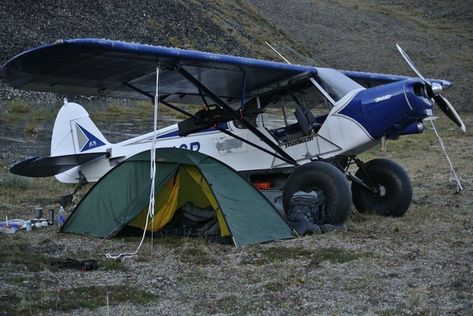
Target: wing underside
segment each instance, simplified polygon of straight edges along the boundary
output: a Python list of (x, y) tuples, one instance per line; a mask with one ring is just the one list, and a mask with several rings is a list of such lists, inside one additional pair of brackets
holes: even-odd
[(200, 89), (183, 76), (179, 69), (183, 69), (221, 98), (227, 100), (240, 100), (242, 96), (250, 97), (264, 90), (270, 90), (293, 81), (304, 80), (317, 73), (316, 68), (240, 57), (180, 49), (96, 39), (75, 39), (59, 41), (55, 44), (39, 47), (23, 53), (9, 60), (3, 67), (4, 76), (13, 87), (21, 89), (85, 95), (106, 96), (124, 98), (143, 98), (154, 95), (156, 87), (156, 66), (160, 67), (159, 91), (161, 96), (168, 96), (183, 103), (202, 103)]
[[(126, 98), (146, 98), (154, 95), (156, 87), (156, 66), (160, 68), (159, 92), (161, 96), (167, 97), (167, 101), (174, 100), (181, 103), (202, 103), (202, 90), (184, 77), (180, 70), (183, 69), (218, 96), (230, 103), (299, 82), (308, 81), (310, 77), (316, 76), (318, 71), (316, 67), (296, 65), (257, 59), (180, 49), (100, 39), (87, 38), (62, 40), (24, 52), (10, 59), (2, 68), (2, 74), (13, 88), (71, 94)], [(349, 71), (339, 71), (366, 87), (407, 79), (410, 77), (383, 74)], [(445, 87), (452, 85), (449, 81), (437, 80)]]

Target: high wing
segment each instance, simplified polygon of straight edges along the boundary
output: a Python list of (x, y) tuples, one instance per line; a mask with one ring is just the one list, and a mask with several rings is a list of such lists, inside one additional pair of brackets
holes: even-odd
[(200, 89), (183, 76), (179, 70), (183, 69), (223, 100), (240, 100), (243, 92), (245, 98), (253, 96), (264, 90), (269, 90), (293, 81), (306, 80), (317, 73), (317, 68), (275, 62), (195, 51), (99, 39), (73, 39), (58, 41), (51, 45), (42, 46), (25, 52), (9, 60), (3, 67), (3, 75), (12, 86), (19, 89), (123, 98), (141, 98), (154, 95), (156, 86), (156, 66), (160, 66), (159, 94), (187, 103), (202, 103)]
[[(13, 88), (71, 94), (126, 98), (146, 98), (154, 95), (156, 86), (155, 78), (156, 66), (160, 66), (160, 77), (159, 90), (161, 96), (167, 96), (166, 100), (187, 103), (202, 103), (202, 91), (179, 71), (183, 69), (218, 96), (230, 103), (264, 93), (284, 86), (307, 82), (310, 77), (316, 76), (318, 71), (316, 67), (290, 64), (189, 50), (100, 39), (87, 38), (60, 40), (55, 43), (35, 48), (20, 54), (7, 61), (2, 68), (2, 74)], [(407, 79), (410, 77), (341, 70), (342, 73), (366, 87)], [(449, 81), (438, 80), (445, 88), (451, 85)]]
[[(342, 70), (338, 70), (343, 74), (365, 87), (371, 87), (380, 85), (399, 81), (404, 80), (411, 78), (412, 77), (398, 75), (384, 74), (379, 73), (363, 72)], [(432, 82), (435, 82), (442, 85), (443, 88), (449, 88), (454, 84), (451, 82), (446, 80), (436, 79), (428, 79)]]

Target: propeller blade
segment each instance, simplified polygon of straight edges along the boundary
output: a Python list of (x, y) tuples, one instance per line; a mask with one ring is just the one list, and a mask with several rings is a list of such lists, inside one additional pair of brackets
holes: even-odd
[(433, 97), (433, 98), (435, 102), (438, 106), (454, 123), (460, 127), (463, 132), (466, 132), (466, 128), (463, 122), (460, 117), (456, 111), (447, 99), (440, 95), (438, 95)]
[(396, 46), (398, 50), (405, 60), (409, 65), (411, 68), (417, 75), (420, 78), (427, 84), (430, 86), (432, 84), (426, 79), (425, 79), (417, 69), (414, 63), (403, 49), (396, 43)]

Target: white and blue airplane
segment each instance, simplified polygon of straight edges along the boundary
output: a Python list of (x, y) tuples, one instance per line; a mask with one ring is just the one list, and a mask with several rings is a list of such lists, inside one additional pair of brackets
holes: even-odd
[[(360, 212), (369, 211), (385, 215), (400, 216), (406, 212), (411, 202), (412, 190), (408, 175), (399, 164), (387, 159), (375, 159), (365, 163), (357, 158), (358, 154), (388, 139), (393, 140), (402, 135), (422, 133), (424, 120), (433, 118), (435, 104), (457, 125), (465, 132), (465, 126), (455, 110), (441, 92), (452, 85), (449, 81), (425, 79), (399, 45), (398, 50), (418, 76), (413, 77), (357, 72), (290, 64), (196, 51), (99, 39), (69, 39), (32, 49), (10, 59), (2, 68), (3, 77), (14, 88), (67, 94), (154, 100), (157, 89), (159, 102), (190, 117), (178, 123), (153, 132), (117, 143), (108, 142), (81, 105), (65, 101), (56, 118), (51, 139), (51, 156), (46, 158), (30, 158), (13, 166), (10, 172), (27, 176), (53, 176), (64, 183), (95, 182), (124, 159), (151, 148), (154, 141), (157, 147), (176, 147), (199, 151), (220, 160), (246, 176), (262, 191), (282, 193), (282, 202), (286, 210), (295, 191), (317, 191), (323, 199), (326, 223), (342, 223), (346, 218), (353, 202)], [(198, 104), (203, 108), (195, 113), (186, 112), (179, 104)], [(358, 171), (353, 175), (349, 170), (350, 165), (357, 165)], [(274, 121), (274, 113), (280, 113), (281, 119)]]

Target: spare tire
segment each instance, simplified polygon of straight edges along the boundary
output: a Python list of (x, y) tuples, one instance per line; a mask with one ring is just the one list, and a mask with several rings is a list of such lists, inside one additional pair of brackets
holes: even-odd
[(302, 191), (306, 192), (315, 191), (321, 193), (325, 201), (323, 206), (325, 215), (323, 222), (317, 224), (340, 224), (345, 222), (350, 210), (352, 201), (352, 197), (349, 185), (345, 175), (336, 167), (329, 163), (321, 161), (314, 161), (297, 167), (289, 177), (283, 189), (283, 204), (285, 211), (289, 210), (291, 198), (295, 192)]

